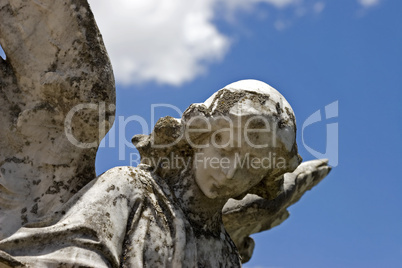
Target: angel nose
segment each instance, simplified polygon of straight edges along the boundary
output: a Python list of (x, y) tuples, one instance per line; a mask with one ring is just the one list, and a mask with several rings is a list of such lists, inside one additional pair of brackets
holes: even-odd
[(235, 164), (236, 163), (230, 163), (229, 166), (224, 169), (224, 173), (227, 179), (232, 179), (234, 176), (237, 170), (237, 168)]

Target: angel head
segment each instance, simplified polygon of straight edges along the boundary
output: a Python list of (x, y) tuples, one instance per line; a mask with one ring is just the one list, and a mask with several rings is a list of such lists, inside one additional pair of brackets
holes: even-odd
[(290, 105), (280, 93), (265, 83), (255, 80), (241, 80), (225, 87), (214, 94), (203, 103), (193, 104), (183, 113), (181, 120), (168, 117), (161, 118), (157, 123), (151, 135), (137, 135), (132, 139), (141, 154), (142, 162), (151, 166), (156, 174), (171, 182), (181, 179), (183, 174), (192, 173), (194, 180), (204, 195), (210, 198), (222, 198), (239, 197), (246, 193), (255, 193), (266, 198), (275, 198), (280, 192), (283, 181), (279, 180), (281, 174), (294, 170), (302, 160), (297, 152), (296, 137), (296, 125), (294, 113)]

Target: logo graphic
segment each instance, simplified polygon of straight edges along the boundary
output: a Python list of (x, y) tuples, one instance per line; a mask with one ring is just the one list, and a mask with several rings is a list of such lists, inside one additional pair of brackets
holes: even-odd
[[(326, 149), (324, 154), (314, 149), (307, 145), (304, 139), (304, 132), (305, 128), (315, 123), (322, 121), (321, 112), (322, 111), (318, 110), (307, 118), (303, 124), (302, 129), (302, 140), (303, 144), (307, 151), (317, 158), (325, 158), (329, 159), (329, 164), (335, 168), (338, 164), (338, 142), (339, 138), (338, 133), (338, 123), (330, 123), (326, 125), (326, 134), (327, 132), (326, 141)], [(327, 120), (333, 118), (338, 118), (338, 100), (332, 103), (325, 106), (325, 119)]]

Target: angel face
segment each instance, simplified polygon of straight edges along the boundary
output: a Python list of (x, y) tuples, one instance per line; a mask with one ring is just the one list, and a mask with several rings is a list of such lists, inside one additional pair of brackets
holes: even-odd
[(195, 172), (195, 179), (197, 184), (203, 193), (208, 197), (213, 199), (218, 197), (225, 198), (235, 197), (243, 193), (262, 180), (272, 167), (272, 151), (269, 145), (271, 141), (270, 136), (262, 132), (255, 132), (247, 138), (237, 139), (245, 133), (245, 128), (236, 128), (226, 131), (220, 131), (211, 135), (208, 146), (197, 151), (194, 158)]
[[(296, 123), (292, 108), (283, 96), (273, 88), (262, 82), (254, 80), (242, 80), (229, 85), (215, 93), (202, 104), (192, 104), (183, 115), (182, 120), (185, 126), (184, 135), (188, 143), (195, 151), (194, 159), (195, 181), (203, 193), (210, 198), (224, 197), (226, 198), (238, 196), (257, 184), (263, 179), (270, 197), (274, 198), (280, 191), (280, 182), (276, 183), (276, 179), (283, 173), (294, 170), (300, 162), (297, 152), (296, 139)], [(230, 126), (228, 131), (224, 130), (226, 125)], [(250, 128), (257, 130), (249, 133)], [(209, 134), (209, 139), (204, 138)]]

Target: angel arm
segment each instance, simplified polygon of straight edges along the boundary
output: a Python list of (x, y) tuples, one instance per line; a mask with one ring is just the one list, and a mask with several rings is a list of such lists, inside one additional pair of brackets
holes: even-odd
[(311, 189), (316, 185), (330, 172), (331, 168), (327, 165), (328, 161), (323, 159), (304, 162), (298, 166), (296, 170), (291, 173), (287, 173), (283, 175), (283, 191), (276, 199), (268, 200), (253, 194), (248, 194), (241, 200), (230, 199), (226, 204), (223, 210), (223, 220), (225, 227), (238, 248), (241, 255), (243, 264), (251, 258), (254, 247), (254, 243), (253, 239), (249, 237), (251, 234), (270, 229), (280, 224), (289, 217), (288, 207), (297, 202), (303, 195), (307, 191)]

